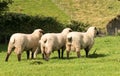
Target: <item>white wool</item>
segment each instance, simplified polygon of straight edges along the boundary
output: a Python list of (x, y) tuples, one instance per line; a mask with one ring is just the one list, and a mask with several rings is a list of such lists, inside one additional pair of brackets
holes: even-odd
[(37, 30), (33, 30), (35, 31), (31, 34), (17, 33), (13, 34), (10, 39), (8, 46), (8, 50), (7, 54), (11, 54), (13, 48), (15, 48), (15, 50), (14, 50), (17, 55), (20, 54), (25, 50), (27, 51), (30, 50), (33, 52), (35, 52), (36, 48), (37, 49), (39, 42), (40, 39), (43, 34), (43, 30), (41, 29), (35, 29)]
[(44, 53), (49, 54), (54, 51), (57, 50), (62, 49), (60, 48), (65, 47), (66, 39), (67, 34), (72, 31), (70, 28), (66, 28), (60, 33), (50, 33), (44, 34), (41, 38), (40, 42), (41, 46), (41, 49), (42, 53), (46, 52)]
[[(75, 51), (79, 53), (81, 49), (86, 49), (87, 47), (88, 51), (89, 53), (89, 51), (92, 47), (94, 43), (94, 39), (96, 35), (97, 31), (95, 27), (90, 27), (87, 31), (87, 32), (82, 33), (84, 32), (70, 32), (67, 36), (66, 48), (66, 52), (67, 50), (69, 54), (70, 51)], [(71, 38), (71, 42), (70, 40)]]

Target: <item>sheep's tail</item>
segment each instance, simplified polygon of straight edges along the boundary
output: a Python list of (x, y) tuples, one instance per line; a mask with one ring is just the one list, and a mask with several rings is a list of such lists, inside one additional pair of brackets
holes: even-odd
[(72, 37), (70, 36), (71, 37), (67, 37), (67, 41), (70, 42), (72, 42)]
[(15, 38), (13, 36), (10, 40), (10, 43), (14, 44), (15, 42)]
[(42, 40), (42, 42), (44, 45), (47, 41), (47, 38), (44, 38), (44, 40)]
[(47, 38), (43, 38), (45, 39), (40, 40), (40, 44), (44, 47), (45, 47), (45, 43), (47, 42)]
[(8, 60), (9, 57), (12, 52), (12, 50), (13, 50), (16, 48), (14, 47), (15, 39), (13, 36), (12, 39), (11, 37), (8, 45), (8, 49), (7, 54), (5, 60), (5, 61), (9, 61)]

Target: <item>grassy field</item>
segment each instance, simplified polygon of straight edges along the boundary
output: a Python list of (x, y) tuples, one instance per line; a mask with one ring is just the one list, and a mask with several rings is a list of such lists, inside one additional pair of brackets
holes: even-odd
[[(82, 56), (81, 58), (77, 58), (75, 52), (71, 52), (70, 55), (70, 59), (66, 59), (66, 53), (64, 53), (64, 59), (58, 59), (57, 56), (57, 52), (52, 53), (50, 61), (44, 61), (41, 56), (41, 54), (38, 55), (37, 59), (33, 60), (28, 60), (26, 59), (26, 55), (25, 51), (22, 55), (22, 59), (21, 62), (18, 62), (15, 53), (12, 53), (10, 57), (8, 62), (3, 61), (5, 60), (5, 58), (7, 49), (7, 45), (0, 44), (0, 76), (109, 76), (119, 76), (120, 74), (120, 47), (119, 49), (120, 43), (120, 37), (118, 36), (107, 36), (105, 37), (97, 37), (94, 45), (90, 52), (89, 58), (87, 58), (86, 59), (84, 50), (81, 50), (81, 54)], [(59, 2), (54, 1), (56, 0), (25, 0), (27, 1), (21, 0), (14, 0), (14, 2), (11, 6), (10, 4), (10, 10), (11, 12), (24, 13), (28, 15), (41, 15), (55, 17), (62, 22), (65, 23), (72, 18), (79, 17), (80, 21), (101, 27), (105, 27), (105, 25), (108, 22), (118, 14), (119, 14), (120, 2), (117, 0), (92, 0), (94, 1), (88, 0), (58, 0), (62, 2), (62, 1), (70, 2), (77, 3), (77, 4), (70, 5), (75, 7), (72, 7), (72, 10), (71, 7), (65, 7), (61, 5), (59, 5)], [(74, 12), (66, 12), (67, 9), (68, 8), (69, 8)], [(80, 2), (74, 2), (75, 1), (82, 1)], [(74, 6), (78, 6), (78, 10), (76, 7)], [(62, 11), (63, 9), (64, 7), (64, 11)], [(77, 16), (77, 14), (79, 15), (81, 16)], [(73, 16), (70, 15), (72, 14)], [(96, 53), (95, 51), (96, 49)]]
[[(58, 59), (57, 56), (57, 52), (52, 53), (50, 61), (44, 61), (41, 56), (41, 54), (38, 55), (37, 59), (33, 60), (28, 60), (26, 59), (26, 55), (25, 51), (22, 55), (22, 61), (18, 63), (15, 53), (12, 53), (10, 57), (8, 62), (4, 62), (6, 53), (7, 45), (0, 45), (0, 76), (36, 76), (109, 76), (119, 76), (120, 74), (120, 47), (119, 49), (120, 43), (120, 38), (119, 36), (113, 37), (108, 36), (106, 37), (98, 37), (95, 39), (95, 43), (93, 47), (90, 52), (89, 58), (87, 58), (85, 57), (85, 53), (82, 49), (81, 52), (82, 57), (80, 58), (76, 58), (76, 54), (75, 52), (71, 52), (70, 57), (70, 59), (66, 59), (66, 53), (64, 53), (64, 59)], [(94, 53), (95, 49), (97, 51)]]
[(10, 7), (9, 10), (10, 12), (23, 13), (29, 15), (34, 15), (32, 16), (41, 15), (52, 17), (56, 17), (59, 21), (63, 23), (67, 23), (70, 19), (69, 15), (65, 14), (65, 12), (59, 9), (55, 4), (56, 3), (54, 3), (50, 0), (33, 0), (35, 1), (31, 0), (14, 0), (14, 3), (13, 4), (8, 7)]
[(67, 23), (71, 20), (75, 20), (80, 21), (85, 23), (89, 23), (90, 25), (99, 27), (100, 28), (105, 30), (107, 23), (118, 15), (120, 14), (120, 1), (118, 0), (33, 0), (35, 1), (31, 0), (25, 0), (27, 1), (21, 0), (14, 0), (14, 2), (11, 6), (10, 4), (10, 12), (23, 13), (29, 15), (42, 15), (46, 16), (55, 17), (61, 22), (63, 23)]

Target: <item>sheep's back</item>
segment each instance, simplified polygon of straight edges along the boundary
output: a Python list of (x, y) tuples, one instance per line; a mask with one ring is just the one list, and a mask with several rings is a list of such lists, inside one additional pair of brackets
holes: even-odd
[(10, 39), (10, 43), (12, 43), (17, 47), (18, 46), (19, 48), (19, 46), (24, 44), (24, 42), (28, 40), (25, 39), (27, 39), (25, 35), (26, 34), (17, 33), (15, 34), (13, 34)]
[(41, 37), (41, 46), (42, 44), (46, 46), (46, 47), (50, 47), (55, 50), (58, 49), (60, 49), (63, 45), (62, 40), (63, 42), (63, 36), (62, 38), (61, 34), (57, 33), (58, 34), (52, 33), (50, 34), (46, 34)]

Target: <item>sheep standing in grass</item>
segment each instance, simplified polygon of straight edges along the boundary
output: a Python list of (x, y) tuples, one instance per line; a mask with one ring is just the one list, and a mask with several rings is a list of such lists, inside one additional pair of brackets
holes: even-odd
[(70, 28), (66, 28), (60, 33), (50, 33), (44, 34), (41, 38), (40, 42), (41, 46), (41, 50), (43, 57), (43, 59), (45, 55), (45, 59), (48, 60), (49, 60), (49, 57), (51, 53), (52, 52), (56, 50), (58, 50), (58, 55), (60, 59), (60, 50), (62, 47), (62, 59), (63, 57), (63, 53), (65, 49), (66, 37), (68, 33), (72, 31)]
[(88, 57), (88, 53), (89, 51), (92, 47), (94, 43), (94, 39), (95, 37), (98, 33), (97, 29), (95, 28), (97, 27), (91, 27), (89, 28), (88, 28), (87, 32), (84, 33), (80, 32), (70, 32), (67, 36), (67, 40), (66, 38), (67, 42), (66, 40), (66, 46), (67, 58), (69, 58), (69, 52), (72, 51), (76, 51), (78, 57), (80, 57), (80, 50), (83, 49), (84, 49), (86, 53), (86, 57)]
[(32, 34), (30, 34), (16, 33), (12, 35), (9, 42), (8, 47), (7, 55), (5, 61), (8, 61), (8, 59), (13, 49), (16, 54), (17, 54), (18, 60), (19, 62), (21, 59), (21, 55), (24, 50), (26, 50), (27, 55), (27, 59), (29, 59), (29, 54), (31, 49), (32, 55), (32, 59), (33, 57), (33, 55), (38, 46), (39, 42), (40, 39), (43, 34), (43, 30), (41, 29), (37, 29), (35, 30), (34, 31)]

